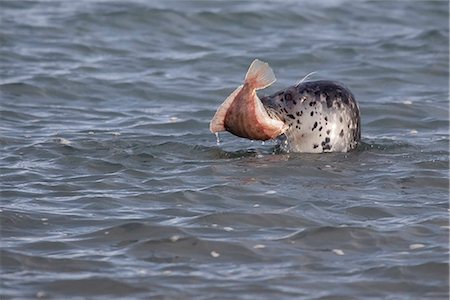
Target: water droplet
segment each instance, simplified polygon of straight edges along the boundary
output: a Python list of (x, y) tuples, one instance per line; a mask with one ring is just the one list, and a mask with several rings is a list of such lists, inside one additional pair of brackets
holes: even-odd
[(170, 237), (170, 240), (173, 242), (175, 242), (179, 240), (180, 236), (178, 235), (174, 235)]
[(426, 246), (423, 244), (411, 244), (410, 246), (409, 244), (409, 249), (413, 250), (423, 248)]
[(268, 195), (272, 194), (276, 194), (278, 192), (274, 190), (269, 190), (264, 193), (264, 194)]
[(215, 134), (216, 138), (216, 142), (218, 146), (219, 145), (221, 141), (220, 140), (219, 134), (217, 131)]
[(219, 253), (215, 251), (211, 251), (210, 254), (212, 257), (216, 258), (220, 256), (220, 254)]
[(138, 270), (138, 274), (143, 275), (144, 275), (148, 272), (145, 271), (147, 270), (142, 269)]
[(332, 252), (336, 254), (337, 255), (341, 256), (344, 255), (344, 251), (340, 249), (332, 249)]
[(59, 144), (69, 146), (72, 142), (64, 138), (58, 138), (54, 140)]
[(47, 293), (43, 291), (39, 291), (36, 293), (36, 297), (38, 298), (42, 298), (47, 297)]

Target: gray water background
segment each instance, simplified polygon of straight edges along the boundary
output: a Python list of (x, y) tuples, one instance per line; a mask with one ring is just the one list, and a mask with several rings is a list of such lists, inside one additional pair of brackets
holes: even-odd
[[(448, 299), (449, 210), (449, 127), (448, 108), (449, 10), (447, 1), (333, 1), (0, 1), (1, 185), (1, 299), (372, 299)], [(219, 146), (207, 126), (217, 107), (242, 81), (248, 66), (255, 57), (270, 63), (279, 81), (259, 94), (269, 94), (292, 85), (314, 70), (309, 80), (327, 79), (341, 81), (355, 93), (361, 107), (363, 144), (357, 151), (345, 154), (302, 154), (279, 151), (275, 142), (261, 144), (222, 133)]]

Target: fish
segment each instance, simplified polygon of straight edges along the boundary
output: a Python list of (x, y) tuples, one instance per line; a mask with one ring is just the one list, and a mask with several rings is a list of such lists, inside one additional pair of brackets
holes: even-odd
[(275, 117), (270, 117), (256, 93), (256, 90), (263, 89), (273, 84), (276, 80), (274, 73), (268, 64), (257, 59), (255, 59), (251, 64), (244, 79), (244, 83), (234, 90), (220, 106), (216, 112), (210, 123), (210, 132), (215, 133), (223, 131), (227, 131), (239, 137), (263, 141), (273, 139), (285, 132), (288, 128), (283, 122)]

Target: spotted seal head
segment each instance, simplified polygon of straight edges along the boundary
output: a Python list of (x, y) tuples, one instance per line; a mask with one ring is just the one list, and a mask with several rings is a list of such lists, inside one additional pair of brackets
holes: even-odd
[(284, 137), (289, 151), (314, 153), (329, 152), (346, 152), (356, 148), (360, 140), (361, 132), (359, 107), (352, 93), (340, 83), (329, 81), (319, 81), (303, 82), (287, 88), (272, 95), (259, 98), (256, 93), (256, 89), (261, 89), (270, 85), (275, 81), (275, 77), (267, 63), (255, 60), (251, 65), (245, 78), (244, 84), (237, 88), (224, 102), (218, 109), (210, 124), (210, 132), (228, 131), (238, 136), (255, 140), (265, 140)]
[(312, 81), (299, 84), (278, 92), (271, 96), (260, 98), (270, 116), (277, 118), (284, 122), (289, 128), (283, 133), (287, 137), (288, 149), (297, 152), (346, 152), (356, 148), (360, 140), (361, 132), (359, 107), (351, 91), (339, 83), (331, 81)]

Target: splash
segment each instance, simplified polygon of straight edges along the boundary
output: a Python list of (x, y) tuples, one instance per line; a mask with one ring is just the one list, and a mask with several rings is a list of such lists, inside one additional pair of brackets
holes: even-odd
[(216, 139), (217, 146), (218, 144), (219, 146), (221, 141), (220, 140), (219, 133), (218, 132), (215, 133)]

